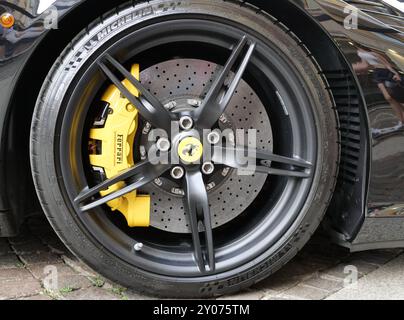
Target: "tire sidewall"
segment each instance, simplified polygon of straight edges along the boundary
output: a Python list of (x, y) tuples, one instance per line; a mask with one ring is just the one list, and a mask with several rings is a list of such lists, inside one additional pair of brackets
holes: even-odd
[[(115, 11), (79, 35), (56, 62), (45, 83), (37, 103), (32, 126), (31, 147), (31, 159), (35, 184), (43, 207), (50, 222), (64, 242), (79, 258), (110, 279), (140, 291), (162, 296), (183, 297), (204, 297), (235, 292), (252, 285), (276, 271), (289, 261), (306, 243), (319, 224), (327, 207), (334, 187), (339, 155), (337, 130), (329, 130), (337, 127), (331, 101), (314, 63), (310, 63), (305, 52), (281, 27), (271, 23), (272, 18), (234, 3), (217, 0), (160, 1), (137, 4), (121, 10), (119, 14)], [(78, 221), (65, 202), (56, 167), (55, 133), (59, 115), (63, 107), (63, 99), (78, 71), (98, 48), (120, 33), (139, 24), (164, 16), (188, 13), (206, 14), (228, 19), (247, 27), (262, 35), (275, 46), (291, 61), (302, 76), (302, 80), (313, 104), (318, 135), (318, 165), (312, 189), (304, 207), (293, 225), (276, 244), (254, 260), (227, 274), (208, 278), (190, 279), (181, 279), (152, 275), (119, 259), (102, 247)], [(116, 22), (125, 17), (125, 23)], [(100, 34), (105, 36), (97, 42)]]

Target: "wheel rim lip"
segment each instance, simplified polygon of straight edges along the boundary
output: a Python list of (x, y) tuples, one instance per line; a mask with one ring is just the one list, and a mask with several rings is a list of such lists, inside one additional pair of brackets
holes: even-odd
[[(225, 272), (232, 269), (236, 266), (239, 267), (247, 262), (252, 259), (245, 257), (241, 260), (239, 255), (234, 255), (232, 260), (237, 260), (237, 262), (231, 262), (227, 258), (227, 264), (221, 262), (220, 258), (224, 258), (229, 255), (229, 252), (233, 252), (247, 247), (247, 242), (251, 244), (250, 236), (246, 235), (244, 238), (237, 241), (222, 248), (216, 248), (216, 252), (218, 263), (217, 268), (219, 273)], [(169, 276), (178, 276), (178, 274), (188, 277), (198, 277), (199, 273), (196, 266), (193, 268), (187, 268), (187, 272), (175, 265), (170, 269), (165, 263), (159, 268), (154, 268), (153, 272), (159, 274)], [(256, 229), (252, 230), (249, 234), (256, 233), (255, 239), (258, 239), (257, 234), (262, 235), (274, 222), (280, 215), (275, 215), (271, 218), (266, 217)], [(100, 239), (100, 235), (90, 228), (94, 226), (94, 220), (89, 219), (90, 215), (86, 213), (84, 217), (79, 214), (78, 215), (79, 220), (96, 239)], [(130, 248), (126, 247), (126, 252), (121, 252), (117, 253), (116, 250), (110, 249), (109, 251), (123, 260), (127, 262), (133, 260), (133, 255), (129, 257), (127, 253), (131, 254)], [(288, 229), (286, 225), (291, 225), (290, 219), (282, 224), (278, 223), (277, 228), (278, 240), (285, 234)], [(257, 252), (256, 257), (260, 254), (257, 253), (267, 251), (271, 246), (265, 241), (257, 241), (262, 244), (260, 248), (256, 246), (255, 251)], [(135, 261), (138, 263), (129, 263), (138, 267), (146, 271), (150, 270), (150, 266), (147, 262)], [(296, 186), (296, 183), (292, 183), (289, 181), (285, 190), (287, 194), (291, 194)], [(303, 199), (305, 195), (301, 195), (299, 203), (295, 203), (293, 207), (303, 207), (304, 203)], [(183, 261), (179, 258), (189, 258), (190, 254), (176, 255), (177, 261)], [(279, 202), (276, 208), (283, 205), (287, 202), (288, 197), (284, 197), (283, 201)], [(307, 190), (307, 185), (311, 185), (313, 178), (301, 183), (305, 184)], [(317, 159), (313, 158), (313, 163), (316, 163)], [(299, 216), (295, 216), (293, 220), (294, 222)], [(69, 198), (72, 199), (72, 193), (70, 192)], [(61, 175), (66, 177), (66, 171)], [(307, 195), (310, 190), (308, 190), (304, 193)], [(313, 173), (317, 176), (317, 170)], [(272, 244), (276, 243), (273, 238)], [(298, 215), (299, 210), (295, 210)], [(68, 189), (65, 193), (69, 194)], [(65, 158), (62, 153), (62, 159)], [(154, 253), (152, 249), (150, 253)], [(189, 269), (195, 269), (192, 271)], [(122, 43), (123, 39), (120, 40)]]

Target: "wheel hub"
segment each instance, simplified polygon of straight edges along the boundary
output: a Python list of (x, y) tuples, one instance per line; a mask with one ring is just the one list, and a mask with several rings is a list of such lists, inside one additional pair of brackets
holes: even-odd
[(181, 140), (178, 146), (178, 155), (179, 157), (184, 163), (189, 164), (197, 163), (202, 157), (203, 155), (203, 146), (200, 140), (194, 137), (188, 137)]

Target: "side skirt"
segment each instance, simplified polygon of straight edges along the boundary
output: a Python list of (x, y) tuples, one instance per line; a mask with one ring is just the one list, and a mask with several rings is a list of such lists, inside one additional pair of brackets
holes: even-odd
[(351, 252), (355, 252), (381, 249), (404, 248), (404, 217), (367, 217), (359, 233), (353, 242), (349, 242), (343, 239), (343, 236), (337, 233), (330, 234), (334, 241), (338, 244), (349, 249)]

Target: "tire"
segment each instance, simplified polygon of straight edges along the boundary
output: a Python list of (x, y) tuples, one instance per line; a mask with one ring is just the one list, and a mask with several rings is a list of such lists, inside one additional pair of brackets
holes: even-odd
[[(43, 85), (34, 114), (31, 132), (31, 165), (37, 193), (47, 217), (60, 238), (73, 253), (96, 271), (126, 287), (155, 296), (181, 298), (203, 298), (230, 294), (249, 287), (274, 273), (291, 260), (308, 241), (323, 219), (335, 187), (340, 153), (339, 146), (338, 124), (332, 101), (325, 82), (317, 65), (306, 48), (293, 33), (266, 13), (244, 3), (216, 0), (187, 0), (179, 2), (157, 0), (121, 7), (103, 16), (78, 35), (56, 61)], [(292, 210), (284, 212), (282, 223), (284, 228), (277, 238), (270, 241), (262, 240), (262, 246), (254, 257), (248, 256), (247, 250), (240, 252), (239, 263), (232, 268), (211, 274), (196, 276), (175, 276), (155, 271), (150, 267), (132, 264), (123, 258), (123, 254), (100, 240), (102, 236), (89, 226), (99, 222), (83, 222), (83, 219), (96, 219), (93, 214), (84, 217), (78, 213), (70, 195), (70, 177), (79, 173), (69, 173), (61, 153), (66, 143), (62, 138), (75, 115), (80, 113), (80, 105), (73, 107), (75, 92), (82, 90), (78, 85), (99, 55), (107, 46), (111, 46), (130, 33), (164, 21), (168, 23), (175, 17), (187, 18), (191, 16), (196, 19), (203, 17), (239, 28), (277, 52), (274, 58), (284, 62), (291, 70), (288, 75), (292, 84), (296, 81), (299, 85), (294, 86), (291, 94), (300, 97), (299, 108), (307, 111), (307, 118), (298, 121), (309, 124), (306, 129), (316, 138), (303, 147), (315, 154), (313, 175), (307, 183), (295, 183), (305, 192), (301, 203), (296, 204), (296, 214), (292, 215)], [(268, 214), (262, 213), (255, 223), (261, 227)], [(272, 199), (268, 193), (259, 199)], [(68, 157), (75, 157), (70, 153), (63, 153)]]

